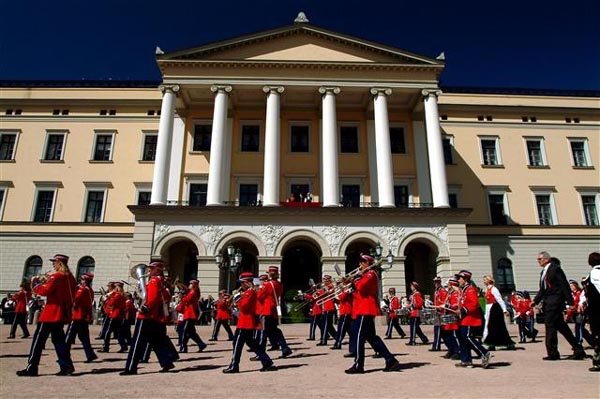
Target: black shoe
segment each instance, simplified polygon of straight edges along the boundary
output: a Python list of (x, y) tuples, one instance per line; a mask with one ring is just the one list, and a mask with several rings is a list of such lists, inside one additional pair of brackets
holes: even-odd
[(30, 335), (24, 335), (19, 338), (24, 339), (31, 337), (30, 336)]
[(199, 347), (198, 352), (202, 352), (205, 348), (206, 350), (207, 344), (203, 343), (202, 343), (198, 345), (200, 346)]
[(358, 368), (353, 365), (353, 366), (348, 369), (345, 370), (345, 373), (348, 374), (364, 374), (364, 369), (360, 368)]
[(444, 357), (442, 358), (446, 359), (450, 359), (452, 357), (452, 353), (450, 352), (448, 352), (442, 356)]
[(429, 340), (424, 340), (422, 341), (424, 345), (428, 345), (429, 344)]
[(509, 345), (506, 348), (506, 350), (516, 350), (516, 346), (513, 344)]
[(473, 364), (469, 362), (470, 363), (465, 363), (461, 362), (454, 365), (457, 367), (462, 368), (473, 368)]
[(401, 367), (400, 363), (396, 360), (393, 360), (389, 362), (386, 362), (386, 365), (384, 369), (382, 370), (385, 372), (390, 372), (401, 371)]
[(179, 349), (179, 353), (188, 353), (188, 349), (186, 348), (181, 348), (183, 349)]
[(277, 351), (282, 349), (278, 346), (272, 346), (267, 350), (270, 351)]
[(73, 374), (75, 370), (73, 367), (68, 367), (64, 368), (60, 368), (62, 369), (57, 373), (54, 375), (59, 376), (69, 376)]
[(35, 377), (39, 375), (37, 369), (24, 369), (16, 372), (17, 377), (18, 376)]
[(137, 370), (132, 370), (130, 371), (126, 370), (121, 372), (118, 374), (122, 376), (133, 375), (137, 375)]
[(449, 358), (452, 360), (460, 360), (460, 355), (458, 354), (454, 354)]
[(239, 373), (239, 369), (237, 368), (229, 367), (227, 368), (222, 370), (222, 373), (227, 374)]
[(335, 345), (329, 348), (332, 350), (341, 350), (341, 345)]
[(217, 339), (215, 338), (211, 338), (207, 340), (212, 342), (214, 341), (217, 341)]
[(406, 345), (409, 346), (415, 346), (418, 345), (414, 342), (407, 342)]
[(290, 356), (293, 353), (291, 349), (287, 349), (282, 351), (281, 358), (285, 358)]
[(98, 356), (94, 354), (94, 355), (91, 356), (91, 357), (84, 361), (84, 363), (90, 363), (99, 358), (98, 357)]
[(351, 353), (346, 353), (342, 356), (345, 358), (355, 358), (356, 356), (355, 354)]
[(487, 349), (490, 351), (495, 351), (496, 349), (496, 347), (492, 345), (490, 347), (489, 345)]
[(591, 372), (600, 372), (600, 366), (592, 366), (592, 367), (588, 369)]
[(105, 353), (109, 353), (109, 349), (101, 348), (103, 349), (99, 349), (98, 352)]
[(387, 336), (383, 339), (388, 340), (392, 339), (392, 337), (391, 336)]
[(560, 360), (560, 355), (556, 355), (552, 356), (547, 356), (542, 358), (542, 360), (547, 361), (556, 361)]
[(400, 339), (406, 339), (407, 338), (406, 335), (402, 335), (401, 334)]
[(571, 355), (566, 358), (569, 360), (585, 360), (586, 356), (585, 352), (582, 350), (578, 351), (576, 351)]
[(440, 349), (430, 349), (427, 351), (432, 352), (439, 352), (442, 350)]
[(276, 371), (278, 370), (277, 366), (276, 366), (272, 363), (269, 365), (263, 365), (263, 366), (260, 370), (260, 372), (263, 372)]
[(249, 360), (252, 361), (259, 361), (260, 359), (258, 355), (256, 355), (252, 357), (251, 356)]
[(535, 343), (535, 340), (537, 336), (539, 331), (536, 329), (534, 329), (534, 330), (531, 337), (533, 343), (534, 341)]
[(307, 341), (315, 341), (315, 338), (308, 338)]
[(317, 346), (327, 346), (327, 343), (321, 342), (320, 342), (315, 345)]
[(380, 355), (382, 354), (376, 353), (371, 357), (376, 358), (381, 358), (384, 356)]
[(168, 365), (164, 367), (160, 370), (158, 371), (161, 373), (166, 373), (175, 368), (175, 365), (171, 363), (171, 364)]

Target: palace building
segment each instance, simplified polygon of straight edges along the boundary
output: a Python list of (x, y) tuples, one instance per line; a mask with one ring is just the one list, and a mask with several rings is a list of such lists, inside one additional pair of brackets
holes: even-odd
[(445, 87), (438, 84), (445, 67), (444, 55), (432, 58), (320, 28), (300, 15), (292, 25), (174, 52), (156, 51), (162, 82), (77, 81), (0, 82), (0, 291), (14, 292), (22, 279), (49, 270), (47, 259), (56, 253), (69, 254), (71, 268), (79, 273), (94, 270), (96, 289), (112, 280), (128, 279), (130, 266), (160, 258), (168, 263), (168, 275), (185, 281), (199, 277), (204, 296), (233, 285), (240, 270), (263, 273), (269, 265), (279, 265), (285, 290), (307, 290), (310, 277), (318, 282), (323, 274), (336, 274), (336, 263), (345, 274), (356, 267), (359, 253), (377, 248), (394, 257), (393, 266), (382, 272), (383, 290), (395, 286), (401, 294), (414, 279), (430, 292), (434, 275), (446, 278), (462, 269), (470, 269), (479, 285), (483, 274), (494, 274), (500, 290), (537, 289), (539, 276), (535, 255), (544, 249), (561, 260), (568, 277), (577, 280), (588, 273), (587, 254), (600, 249), (600, 96), (599, 92)]

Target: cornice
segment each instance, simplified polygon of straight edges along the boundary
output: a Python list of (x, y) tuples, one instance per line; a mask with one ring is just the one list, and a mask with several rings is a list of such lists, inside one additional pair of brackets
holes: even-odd
[(587, 124), (583, 123), (575, 124), (568, 124), (564, 122), (556, 123), (547, 123), (541, 122), (533, 123), (511, 122), (501, 122), (461, 121), (454, 121), (447, 120), (439, 122), (441, 126), (447, 125), (477, 127), (484, 129), (496, 127), (500, 126), (514, 128), (531, 130), (538, 129), (558, 129), (581, 130), (598, 129), (600, 124)]
[(90, 116), (26, 116), (28, 115), (10, 116), (0, 115), (0, 121), (4, 121), (13, 123), (17, 123), (22, 121), (29, 122), (42, 122), (65, 123), (80, 122), (109, 123), (129, 123), (152, 122), (158, 122), (161, 116), (139, 116), (141, 117), (133, 116), (130, 117), (126, 116), (113, 116), (109, 117), (103, 116), (94, 117)]

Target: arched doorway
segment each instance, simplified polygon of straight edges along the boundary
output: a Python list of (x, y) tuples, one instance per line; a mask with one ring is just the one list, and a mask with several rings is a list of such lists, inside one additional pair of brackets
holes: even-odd
[(322, 266), (320, 261), (322, 254), (319, 248), (313, 242), (306, 240), (296, 240), (286, 246), (282, 253), (283, 253), (281, 268), (282, 283), (284, 289), (284, 293), (290, 290), (297, 290), (306, 291), (309, 287), (309, 278), (318, 283), (321, 279)]
[(178, 279), (187, 284), (191, 279), (198, 279), (198, 262), (197, 264), (198, 249), (194, 243), (187, 239), (182, 239), (171, 244), (167, 250), (167, 256), (164, 257), (168, 267), (168, 275), (174, 280)]
[(369, 240), (357, 240), (348, 245), (345, 254), (346, 257), (344, 271), (346, 275), (357, 268), (359, 263), (361, 253), (362, 254), (370, 254), (374, 250), (375, 244)]
[(233, 270), (226, 267), (222, 267), (219, 272), (219, 290), (224, 289), (230, 292), (237, 287), (237, 278), (241, 272), (251, 272), (256, 276), (260, 274), (258, 262), (258, 250), (254, 244), (251, 241), (243, 239), (237, 239), (225, 243), (219, 252), (226, 263), (229, 259), (227, 252), (227, 247), (231, 245), (237, 250), (241, 252), (242, 257), (241, 263)]
[(404, 251), (405, 259), (405, 270), (406, 292), (410, 294), (410, 282), (415, 281), (421, 285), (421, 292), (424, 294), (433, 295), (433, 278), (436, 276), (437, 270), (436, 260), (438, 256), (438, 252), (434, 244), (427, 240), (418, 239), (409, 243)]

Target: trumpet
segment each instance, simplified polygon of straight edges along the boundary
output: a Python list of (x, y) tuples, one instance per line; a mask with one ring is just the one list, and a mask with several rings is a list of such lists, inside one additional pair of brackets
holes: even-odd
[(54, 273), (50, 271), (43, 274), (33, 276), (30, 281), (30, 284), (32, 289), (37, 286), (41, 284), (44, 284), (50, 277), (50, 276)]

